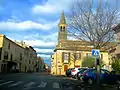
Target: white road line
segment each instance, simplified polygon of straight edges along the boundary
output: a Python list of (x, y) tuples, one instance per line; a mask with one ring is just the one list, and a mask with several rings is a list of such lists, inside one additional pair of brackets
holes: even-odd
[(1, 83), (0, 86), (7, 84), (14, 82), (15, 81), (6, 81), (8, 82)]
[(54, 84), (53, 82), (53, 88), (60, 88), (59, 83), (55, 82)]
[(47, 83), (45, 82), (41, 82), (41, 84), (36, 87), (46, 87)]
[(35, 82), (31, 82), (25, 85), (23, 86), (26, 88), (28, 88), (35, 84)]
[(8, 86), (9, 87), (14, 87), (22, 83), (23, 83), (23, 81), (19, 81), (15, 83)]

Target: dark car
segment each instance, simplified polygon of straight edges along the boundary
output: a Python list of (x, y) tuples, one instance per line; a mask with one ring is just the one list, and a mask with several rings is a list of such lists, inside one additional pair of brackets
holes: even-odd
[(82, 79), (82, 76), (83, 72), (87, 70), (87, 68), (84, 68), (80, 70), (77, 74), (77, 79), (80, 80)]
[[(113, 84), (111, 85), (116, 84), (117, 84), (118, 78), (119, 77), (120, 77), (120, 75), (118, 76), (119, 75), (111, 74), (108, 70), (102, 69), (100, 69), (100, 83), (103, 84)], [(87, 69), (87, 70), (83, 72), (82, 79), (84, 82), (87, 82), (91, 84), (96, 83), (97, 77), (97, 73), (96, 69)]]
[(71, 70), (75, 69), (74, 68), (70, 68), (66, 70), (66, 74), (68, 77), (71, 76)]

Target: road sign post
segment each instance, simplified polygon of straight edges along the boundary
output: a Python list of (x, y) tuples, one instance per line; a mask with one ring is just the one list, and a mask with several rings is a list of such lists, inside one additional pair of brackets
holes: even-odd
[(95, 64), (97, 72), (97, 85), (99, 88), (100, 82), (100, 50), (98, 50), (94, 49), (93, 51), (92, 49), (92, 55), (95, 59)]

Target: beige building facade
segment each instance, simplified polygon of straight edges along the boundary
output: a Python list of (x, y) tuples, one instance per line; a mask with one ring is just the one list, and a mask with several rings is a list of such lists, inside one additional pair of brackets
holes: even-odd
[[(92, 49), (94, 49), (90, 42), (85, 41), (71, 40), (67, 40), (67, 26), (64, 14), (64, 12), (62, 12), (62, 15), (60, 19), (60, 23), (58, 25), (58, 42), (54, 51), (54, 53), (51, 57), (51, 74), (60, 75), (65, 75), (65, 71), (69, 68), (80, 67), (82, 67), (82, 62), (86, 56), (87, 57), (92, 56), (91, 53), (92, 53)], [(100, 49), (101, 55), (100, 57), (101, 59), (104, 63), (104, 68), (109, 69), (109, 58), (108, 51), (103, 48)]]
[(112, 60), (116, 58), (120, 59), (120, 23), (112, 29), (115, 31), (116, 35), (116, 42), (114, 46), (110, 48), (109, 52), (111, 61), (112, 64)]
[(43, 70), (44, 66), (44, 59), (38, 56), (37, 57), (36, 66), (36, 70), (37, 72)]
[(35, 50), (34, 51), (33, 47), (30, 46), (25, 44), (25, 42), (21, 42), (13, 41), (7, 38), (5, 35), (1, 34), (0, 35), (0, 72), (12, 72), (13, 70), (17, 70), (21, 72), (29, 72), (33, 71), (32, 72), (37, 70), (37, 64), (38, 66), (37, 58), (38, 60), (37, 55), (37, 54)]

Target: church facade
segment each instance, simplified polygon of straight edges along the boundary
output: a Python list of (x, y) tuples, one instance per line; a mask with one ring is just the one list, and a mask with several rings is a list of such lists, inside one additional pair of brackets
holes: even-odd
[[(65, 71), (69, 68), (80, 67), (82, 67), (82, 63), (85, 57), (93, 56), (91, 54), (92, 49), (94, 49), (92, 45), (91, 46), (90, 42), (86, 41), (72, 40), (68, 40), (67, 37), (67, 26), (64, 13), (63, 11), (60, 19), (60, 23), (58, 25), (58, 42), (54, 51), (54, 53), (51, 57), (51, 74), (60, 75), (65, 75)], [(104, 68), (109, 69), (109, 58), (108, 51), (103, 48), (100, 49), (101, 54), (100, 58), (102, 59), (105, 64)]]

